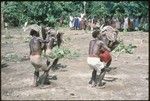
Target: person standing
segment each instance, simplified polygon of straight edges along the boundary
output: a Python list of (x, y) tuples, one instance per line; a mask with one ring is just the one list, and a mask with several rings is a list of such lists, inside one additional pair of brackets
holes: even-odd
[(135, 22), (135, 30), (139, 30), (139, 19), (140, 18), (136, 17)]
[(70, 19), (69, 24), (70, 29), (73, 29), (74, 25), (74, 17), (73, 16), (69, 16)]

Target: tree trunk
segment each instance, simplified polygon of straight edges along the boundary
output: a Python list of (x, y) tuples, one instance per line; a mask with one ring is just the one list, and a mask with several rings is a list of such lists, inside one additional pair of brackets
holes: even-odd
[[(3, 12), (1, 8), (1, 29), (5, 28), (4, 27), (4, 23)], [(4, 2), (1, 2), (1, 7), (4, 7)]]

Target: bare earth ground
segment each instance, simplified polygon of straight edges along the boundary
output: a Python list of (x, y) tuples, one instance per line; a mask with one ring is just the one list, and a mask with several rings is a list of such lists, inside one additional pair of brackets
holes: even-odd
[[(125, 44), (131, 43), (138, 47), (134, 50), (134, 54), (123, 53), (115, 60), (114, 54), (115, 56), (118, 53), (113, 53), (113, 60), (111, 66), (112, 70), (106, 74), (105, 79), (106, 84), (104, 89), (99, 87), (93, 88), (88, 84), (89, 78), (90, 80), (92, 70), (88, 66), (86, 61), (88, 49), (88, 45), (91, 38), (92, 38), (90, 33), (85, 33), (84, 31), (74, 30), (70, 30), (66, 28), (59, 29), (64, 32), (64, 38), (65, 40), (64, 45), (68, 46), (69, 48), (74, 50), (80, 53), (80, 57), (73, 59), (62, 59), (58, 62), (62, 65), (66, 65), (66, 68), (60, 68), (56, 71), (50, 71), (50, 75), (54, 74), (57, 75), (58, 80), (51, 80), (51, 85), (46, 85), (46, 88), (42, 89), (38, 87), (32, 87), (34, 69), (28, 60), (19, 62), (8, 62), (6, 67), (1, 68), (1, 94), (2, 100), (148, 100), (149, 96), (148, 83), (149, 83), (148, 74), (149, 74), (148, 67), (148, 46), (149, 48), (148, 32), (125, 32), (127, 33), (120, 32), (119, 37), (123, 39)], [(5, 30), (2, 31), (1, 39), (1, 55), (4, 55), (9, 52), (18, 52), (18, 55), (22, 57), (29, 54), (29, 49), (28, 42), (25, 42), (25, 38), (29, 37), (29, 34), (24, 34), (21, 29), (12, 29), (8, 31), (14, 38), (8, 39), (4, 38)], [(111, 82), (109, 80), (115, 78), (115, 80)]]

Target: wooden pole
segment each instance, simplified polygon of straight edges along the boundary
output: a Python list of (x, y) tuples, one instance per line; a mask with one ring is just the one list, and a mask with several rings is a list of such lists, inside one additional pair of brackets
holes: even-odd
[(86, 14), (86, 12), (85, 8), (86, 2), (85, 1), (83, 2), (84, 6), (84, 14)]
[[(4, 21), (2, 8), (1, 9), (1, 29), (5, 28), (4, 27)], [(1, 7), (5, 7), (4, 6), (4, 2), (1, 2)]]

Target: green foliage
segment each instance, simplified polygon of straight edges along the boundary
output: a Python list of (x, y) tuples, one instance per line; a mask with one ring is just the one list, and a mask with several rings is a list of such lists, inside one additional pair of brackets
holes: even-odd
[[(69, 14), (71, 14), (74, 16), (79, 16), (79, 13), (83, 13), (84, 9), (83, 1), (70, 1), (66, 2), (62, 1), (59, 2), (55, 1), (30, 1), (22, 1), (18, 2), (14, 1), (5, 1), (5, 5), (2, 6), (2, 11), (4, 14), (4, 21), (9, 23), (9, 25), (14, 26), (20, 26), (24, 24), (27, 20), (30, 24), (32, 23), (49, 25), (50, 26), (56, 26), (56, 19), (58, 19), (62, 16), (64, 16), (64, 25), (68, 25)], [(87, 17), (90, 16), (96, 16), (100, 18), (112, 17), (114, 15), (120, 19), (124, 19), (122, 18), (126, 15), (131, 16), (142, 16), (144, 17), (148, 15), (148, 1), (116, 1), (112, 2), (108, 1), (87, 1), (85, 6), (86, 10)]]
[(4, 62), (8, 62), (6, 61), (11, 62), (16, 62), (21, 61), (21, 57), (19, 57), (16, 53), (13, 52), (5, 54), (5, 56), (2, 56), (2, 61)]
[(123, 42), (119, 42), (121, 43), (112, 51), (117, 52), (121, 52), (122, 51), (129, 54), (133, 54), (133, 49), (138, 47), (131, 44), (127, 45), (126, 46)]
[(48, 22), (48, 25), (54, 27), (55, 25), (55, 20), (53, 16), (47, 15), (48, 17), (44, 20)]
[(93, 4), (93, 7), (91, 11), (92, 12), (94, 13), (92, 15), (94, 16), (103, 17), (103, 18), (107, 16), (108, 16), (109, 13), (108, 12), (107, 8), (104, 3), (94, 1), (92, 4)]
[(57, 48), (59, 47), (55, 47), (51, 50), (53, 51), (49, 54), (49, 58), (53, 59), (58, 58), (60, 59), (63, 58), (73, 59), (79, 57), (80, 55), (80, 54), (74, 51), (71, 51), (70, 49), (63, 47)]
[(144, 31), (149, 31), (149, 23), (145, 23), (142, 28), (143, 28)]

